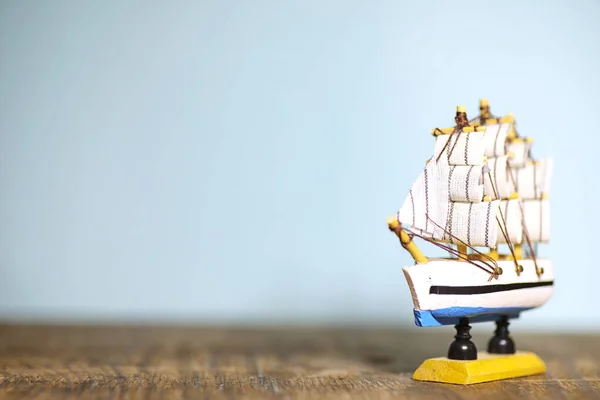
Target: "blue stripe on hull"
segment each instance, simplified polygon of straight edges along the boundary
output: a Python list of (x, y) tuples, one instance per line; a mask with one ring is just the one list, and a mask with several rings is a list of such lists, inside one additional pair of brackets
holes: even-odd
[(474, 307), (451, 307), (447, 308), (434, 310), (414, 310), (415, 324), (420, 327), (427, 327), (447, 325), (454, 325), (458, 323), (459, 318), (468, 317), (472, 323), (494, 321), (499, 319), (501, 315), (506, 315), (510, 318), (518, 318), (520, 313), (532, 308), (513, 307), (515, 308), (496, 308)]

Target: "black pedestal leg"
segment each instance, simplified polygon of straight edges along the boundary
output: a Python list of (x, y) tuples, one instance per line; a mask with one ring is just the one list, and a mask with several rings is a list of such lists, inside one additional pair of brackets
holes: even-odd
[(456, 360), (477, 360), (477, 350), (475, 345), (471, 340), (469, 321), (469, 318), (461, 318), (456, 326), (457, 333), (455, 339), (451, 344), (448, 353), (448, 358)]
[(515, 349), (515, 344), (512, 338), (510, 338), (508, 328), (509, 323), (507, 316), (502, 316), (496, 323), (496, 328), (494, 336), (490, 340), (488, 344), (488, 352), (495, 354), (514, 354), (516, 350)]

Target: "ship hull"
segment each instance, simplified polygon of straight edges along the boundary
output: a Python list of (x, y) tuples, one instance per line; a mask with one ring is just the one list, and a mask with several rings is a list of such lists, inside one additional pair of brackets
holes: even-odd
[(460, 318), (467, 317), (473, 322), (482, 322), (495, 320), (504, 315), (514, 319), (522, 312), (539, 307), (546, 303), (553, 294), (554, 274), (552, 262), (546, 259), (537, 259), (537, 266), (544, 269), (540, 277), (537, 276), (533, 260), (519, 260), (519, 264), (523, 267), (523, 271), (518, 275), (513, 261), (497, 261), (503, 272), (497, 279), (490, 279), (490, 274), (483, 269), (467, 262), (454, 260), (432, 260), (427, 263), (402, 268), (411, 291), (414, 307), (415, 324), (422, 327), (448, 325), (455, 325)]

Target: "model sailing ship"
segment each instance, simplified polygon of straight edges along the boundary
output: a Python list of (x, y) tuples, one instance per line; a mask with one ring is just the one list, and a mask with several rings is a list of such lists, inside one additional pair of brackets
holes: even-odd
[[(531, 155), (532, 139), (518, 135), (512, 115), (500, 118), (492, 116), (486, 99), (480, 102), (480, 115), (470, 121), (463, 106), (457, 108), (454, 127), (432, 130), (435, 141), (433, 155), (412, 186), (396, 216), (388, 219), (389, 228), (397, 234), (403, 247), (412, 255), (417, 264), (403, 269), (414, 303), (415, 324), (422, 327), (446, 325), (456, 325), (458, 333), (449, 350), (448, 358), (456, 360), (477, 360), (477, 350), (469, 338), (470, 322), (497, 321), (496, 335), (489, 341), (488, 354), (515, 354), (515, 344), (508, 335), (508, 320), (519, 316), (521, 312), (542, 306), (553, 294), (553, 268), (551, 260), (538, 257), (537, 245), (550, 239), (550, 212), (548, 196), (552, 165), (550, 158), (535, 160)], [(418, 248), (413, 238), (419, 238), (450, 252), (450, 258), (428, 258)]]

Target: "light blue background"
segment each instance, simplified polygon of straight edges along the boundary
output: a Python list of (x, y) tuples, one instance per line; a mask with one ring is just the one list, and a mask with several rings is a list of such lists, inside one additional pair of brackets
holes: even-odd
[(432, 150), (431, 128), (451, 126), (456, 105), (463, 103), (474, 117), (480, 97), (488, 97), (496, 114), (515, 113), (521, 133), (536, 138), (535, 155), (555, 157), (555, 177), (552, 190), (553, 240), (542, 252), (556, 261), (556, 292), (549, 303), (514, 325), (557, 330), (600, 327), (598, 240), (599, 155), (600, 65), (600, 1), (403, 2), (393, 1), (205, 1), (139, 2), (21, 1), (0, 2), (0, 319), (20, 319), (227, 322), (279, 322), (412, 324), (412, 302), (400, 267), (412, 262), (386, 227), (385, 218), (394, 213)]

